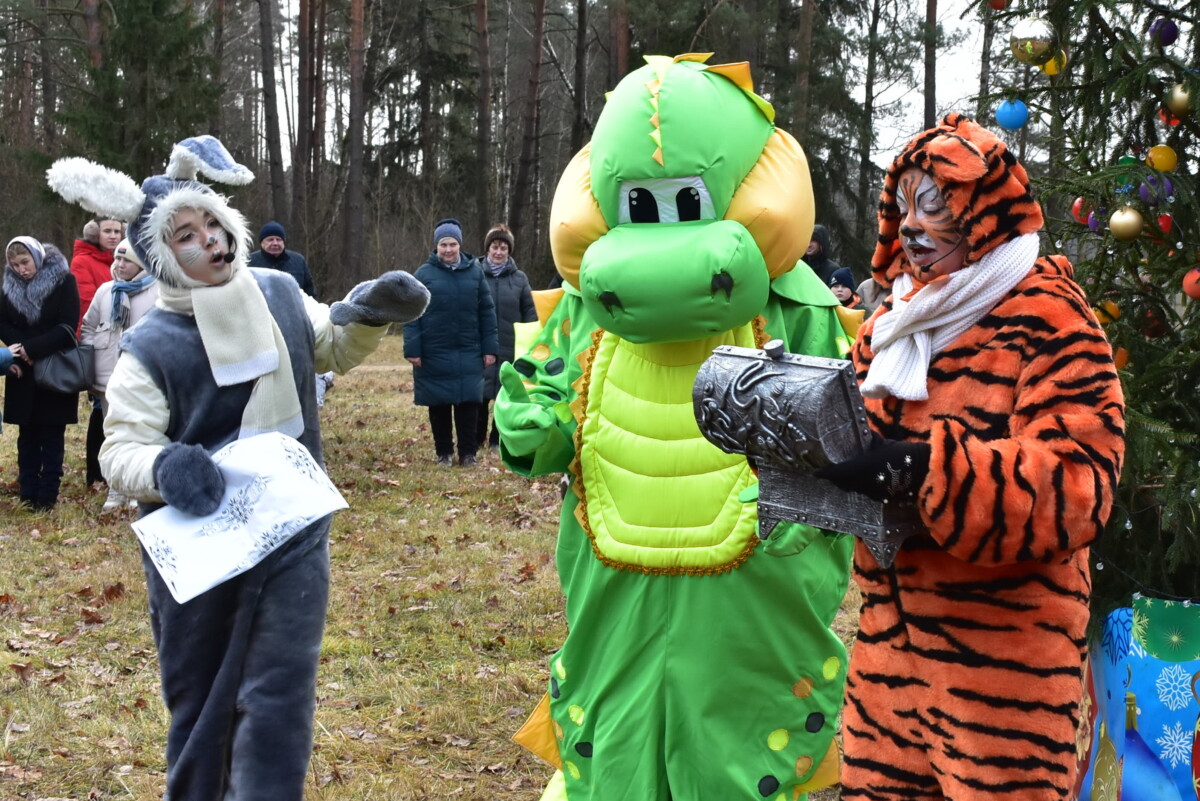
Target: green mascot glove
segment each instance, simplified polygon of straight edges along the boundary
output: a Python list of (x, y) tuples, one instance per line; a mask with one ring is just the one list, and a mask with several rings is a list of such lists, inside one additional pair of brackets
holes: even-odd
[(499, 377), (503, 394), (507, 396), (506, 401), (496, 403), (494, 418), (505, 449), (514, 456), (524, 456), (532, 453), (545, 444), (558, 424), (558, 417), (552, 408), (532, 401), (524, 385), (522, 377), (510, 363), (505, 363), (500, 366)]

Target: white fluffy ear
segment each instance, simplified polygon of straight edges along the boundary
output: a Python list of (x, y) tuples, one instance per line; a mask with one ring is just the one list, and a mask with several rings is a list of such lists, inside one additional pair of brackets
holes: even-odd
[(68, 201), (75, 203), (96, 214), (129, 222), (138, 217), (146, 197), (135, 180), (125, 174), (80, 157), (73, 157), (56, 160), (45, 174), (50, 188)]
[(210, 135), (202, 135), (183, 140), (174, 146), (165, 173), (168, 177), (183, 180), (196, 180), (198, 173), (211, 180), (232, 185), (247, 185), (255, 178), (249, 169), (238, 163), (218, 139)]

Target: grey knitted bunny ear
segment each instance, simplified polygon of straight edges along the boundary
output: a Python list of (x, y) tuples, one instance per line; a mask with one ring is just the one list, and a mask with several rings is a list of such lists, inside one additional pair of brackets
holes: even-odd
[(47, 183), (51, 189), (70, 202), (75, 203), (95, 214), (128, 222), (136, 219), (146, 198), (145, 194), (134, 179), (127, 175), (83, 158), (73, 157), (56, 160), (46, 172)]
[(254, 177), (252, 171), (237, 162), (219, 140), (209, 135), (203, 135), (183, 140), (174, 146), (165, 174), (171, 178), (185, 180), (195, 180), (198, 173), (211, 180), (231, 185), (244, 185), (253, 181)]

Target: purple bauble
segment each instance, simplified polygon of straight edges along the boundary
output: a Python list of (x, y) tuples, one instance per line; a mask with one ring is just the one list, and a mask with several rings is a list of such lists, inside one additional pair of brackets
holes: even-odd
[(1096, 232), (1104, 225), (1108, 210), (1104, 207), (1099, 207), (1089, 213), (1087, 220), (1087, 226), (1091, 231)]
[(1139, 194), (1142, 200), (1148, 205), (1153, 206), (1166, 200), (1173, 195), (1173, 185), (1169, 178), (1149, 174), (1139, 188)]
[(1172, 44), (1178, 39), (1179, 31), (1177, 24), (1172, 20), (1168, 18), (1157, 18), (1150, 26), (1149, 33), (1152, 40), (1157, 44), (1164, 47)]

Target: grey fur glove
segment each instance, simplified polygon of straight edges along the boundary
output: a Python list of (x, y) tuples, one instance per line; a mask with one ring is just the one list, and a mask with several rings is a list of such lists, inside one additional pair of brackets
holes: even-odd
[(187, 514), (201, 516), (212, 514), (218, 507), (225, 490), (225, 481), (218, 467), (204, 447), (173, 442), (163, 449), (156, 458), (153, 467), (155, 484), (166, 503)]
[(334, 303), (331, 307), (330, 320), (336, 325), (355, 323), (373, 326), (380, 326), (392, 323), (405, 323), (417, 319), (424, 312), (430, 297), (429, 290), (409, 273), (397, 270), (385, 273), (377, 279), (360, 283), (349, 292), (344, 300)]

